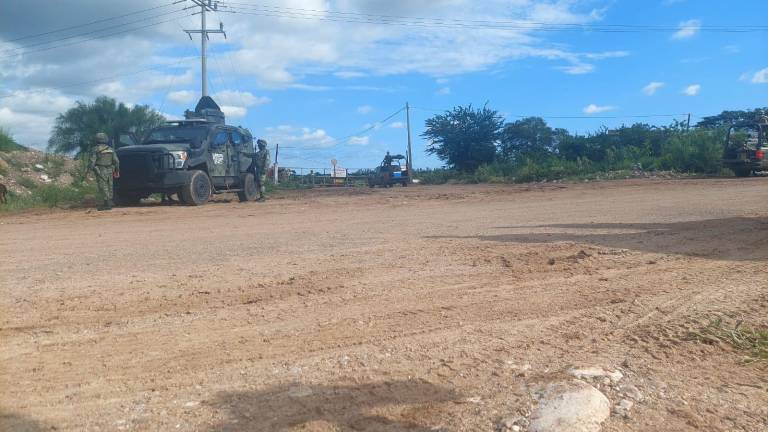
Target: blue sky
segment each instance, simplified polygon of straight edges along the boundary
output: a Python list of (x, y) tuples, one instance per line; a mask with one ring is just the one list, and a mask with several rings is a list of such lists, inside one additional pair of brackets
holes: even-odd
[[(281, 164), (298, 167), (326, 168), (333, 157), (349, 169), (377, 165), (385, 151), (405, 152), (404, 112), (383, 124), (377, 123), (410, 102), (416, 167), (439, 167), (441, 162), (424, 154), (425, 143), (420, 137), (426, 117), (457, 105), (488, 105), (513, 121), (523, 115), (582, 118), (546, 118), (550, 125), (581, 133), (641, 121), (657, 125), (668, 124), (676, 117), (629, 118), (634, 115), (691, 114), (696, 118), (725, 110), (768, 106), (768, 31), (748, 32), (712, 31), (716, 28), (765, 24), (768, 8), (763, 0), (743, 0), (736, 8), (731, 2), (680, 0), (617, 1), (582, 1), (490, 0), (482, 3), (461, 0), (409, 1), (297, 0), (275, 3), (242, 0), (222, 3), (221, 13), (209, 15), (209, 29), (223, 22), (229, 39), (211, 36), (209, 90), (229, 114), (229, 122), (249, 127), (255, 135), (282, 145)], [(144, 103), (172, 116), (179, 115), (199, 97), (198, 41), (190, 42), (180, 29), (199, 27), (199, 18), (159, 0), (100, 3), (89, 0), (75, 0), (66, 11), (44, 6), (51, 2), (10, 0), (4, 19), (0, 18), (0, 61), (0, 126), (9, 128), (20, 142), (42, 148), (54, 117), (77, 100), (88, 100), (102, 93), (129, 103)], [(153, 7), (157, 9), (125, 18), (36, 38), (13, 39)], [(141, 17), (148, 25), (170, 17), (174, 19), (139, 31), (110, 36), (107, 24), (129, 31)], [(466, 24), (481, 22), (523, 23), (525, 29), (490, 29)], [(411, 26), (392, 16), (423, 18), (452, 25)], [(649, 31), (612, 33), (598, 30), (626, 25), (658, 27)], [(579, 31), (560, 31), (563, 25), (580, 24)], [(383, 18), (400, 26), (369, 23)]]

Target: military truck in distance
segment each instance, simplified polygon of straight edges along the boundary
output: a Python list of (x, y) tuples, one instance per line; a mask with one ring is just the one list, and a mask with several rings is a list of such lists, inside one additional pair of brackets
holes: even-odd
[(230, 192), (236, 192), (241, 202), (256, 199), (257, 192), (254, 175), (249, 169), (252, 159), (248, 154), (254, 153), (253, 137), (247, 129), (226, 125), (224, 114), (212, 98), (205, 96), (200, 99), (194, 111), (186, 111), (184, 120), (170, 121), (152, 130), (141, 143), (136, 143), (134, 137), (121, 135), (118, 140), (117, 153), (120, 160), (121, 175), (115, 182), (115, 199), (119, 205), (133, 205), (153, 193), (176, 194), (185, 205), (201, 205), (207, 202), (212, 194)]
[(746, 177), (758, 171), (768, 171), (768, 160), (765, 153), (768, 148), (768, 117), (764, 116), (753, 122), (742, 122), (730, 126), (727, 132), (723, 156), (723, 166), (730, 169), (739, 177)]
[(406, 167), (401, 164), (401, 161), (407, 160), (405, 156), (399, 154), (391, 156), (388, 152), (381, 164), (369, 175), (367, 180), (369, 187), (373, 188), (378, 185), (385, 187), (391, 187), (396, 184), (400, 184), (406, 188), (411, 181), (410, 173)]

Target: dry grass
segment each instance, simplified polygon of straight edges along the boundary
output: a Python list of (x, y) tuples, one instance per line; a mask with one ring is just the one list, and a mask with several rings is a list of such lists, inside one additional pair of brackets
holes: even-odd
[(721, 317), (714, 319), (705, 327), (699, 332), (691, 332), (693, 337), (701, 342), (712, 344), (726, 343), (740, 351), (748, 353), (747, 362), (763, 361), (768, 360), (768, 329), (758, 329), (743, 325), (743, 321), (739, 320), (732, 326), (727, 325)]

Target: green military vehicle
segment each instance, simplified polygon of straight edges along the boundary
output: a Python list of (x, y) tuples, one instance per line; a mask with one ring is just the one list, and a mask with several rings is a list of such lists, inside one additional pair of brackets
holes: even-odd
[(252, 159), (249, 155), (254, 153), (253, 138), (248, 129), (226, 125), (224, 115), (212, 98), (205, 96), (200, 99), (194, 111), (186, 111), (184, 120), (170, 121), (152, 130), (140, 144), (131, 135), (119, 135), (117, 150), (121, 168), (120, 177), (115, 183), (115, 199), (119, 205), (132, 205), (154, 193), (176, 194), (185, 205), (201, 205), (207, 202), (212, 194), (236, 192), (241, 202), (254, 200), (258, 194), (251, 165)]
[(411, 181), (411, 175), (407, 168), (407, 162), (404, 167), (401, 161), (405, 161), (406, 157), (400, 154), (394, 155), (390, 155), (388, 151), (381, 164), (367, 178), (368, 185), (372, 188), (376, 186), (391, 187), (396, 184), (400, 184), (406, 188)]
[(765, 156), (765, 152), (768, 147), (768, 117), (764, 116), (756, 121), (736, 123), (729, 128), (727, 132), (723, 156), (723, 166), (730, 169), (739, 177), (746, 177), (754, 173), (762, 171), (768, 171), (768, 160)]

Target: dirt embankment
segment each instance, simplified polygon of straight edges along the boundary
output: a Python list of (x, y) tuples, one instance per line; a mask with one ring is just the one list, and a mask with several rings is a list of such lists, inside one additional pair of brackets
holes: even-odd
[(72, 183), (73, 179), (72, 174), (76, 166), (76, 161), (66, 156), (46, 153), (30, 149), (26, 151), (0, 152), (0, 183), (4, 184), (12, 193), (22, 196), (31, 194), (33, 189), (41, 185), (47, 184), (68, 185)]
[[(400, 430), (427, 431), (533, 430), (539, 424), (544, 395), (579, 377), (606, 397), (612, 414), (599, 426), (606, 431), (753, 431), (768, 430), (768, 370), (765, 362), (744, 363), (748, 352), (691, 337), (715, 317), (768, 328), (768, 179), (737, 180), (628, 181), (574, 185), (421, 187), (389, 189), (297, 192), (263, 203), (216, 202), (199, 208), (148, 206), (106, 212), (76, 211), (0, 217), (0, 246), (3, 250), (0, 331), (3, 349), (0, 359), (0, 425), (9, 430), (113, 430), (275, 431)], [(574, 372), (574, 367), (606, 374)]]

